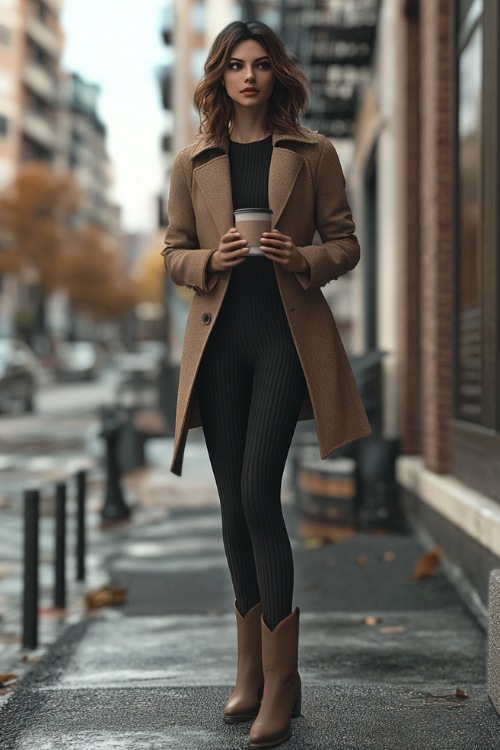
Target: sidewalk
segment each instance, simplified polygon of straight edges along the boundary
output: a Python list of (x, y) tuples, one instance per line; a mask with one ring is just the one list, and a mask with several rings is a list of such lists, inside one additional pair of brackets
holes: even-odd
[[(153, 466), (135, 479), (141, 502), (134, 522), (110, 533), (98, 548), (110, 581), (128, 588), (128, 602), (124, 607), (101, 610), (96, 615), (69, 626), (53, 648), (29, 672), (0, 711), (0, 746), (6, 750), (152, 750), (168, 748), (228, 750), (245, 747), (250, 724), (226, 726), (221, 717), (235, 671), (235, 635), (231, 585), (223, 552), (215, 488), (203, 444), (189, 440), (183, 478), (167, 474), (171, 445), (159, 440), (152, 447)], [(423, 551), (412, 535), (358, 535), (341, 543), (324, 545), (317, 541), (297, 538), (298, 517), (285, 490), (285, 513), (293, 545), (296, 575), (294, 605), (301, 607), (300, 667), (303, 684), (303, 716), (293, 721), (293, 737), (284, 747), (295, 750), (491, 750), (500, 748), (500, 720), (486, 699), (486, 636), (462, 605), (456, 593), (441, 573), (415, 584), (408, 579)], [(456, 697), (457, 687), (469, 697)]]

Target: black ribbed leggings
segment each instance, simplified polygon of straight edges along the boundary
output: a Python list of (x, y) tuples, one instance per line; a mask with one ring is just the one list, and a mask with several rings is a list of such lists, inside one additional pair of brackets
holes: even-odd
[(281, 507), (281, 482), (286, 459), (305, 392), (305, 380), (280, 297), (272, 262), (265, 258), (248, 258), (244, 263), (234, 268), (226, 296), (203, 357), (197, 382), (197, 388), (205, 439), (220, 498), (224, 546), (239, 612), (243, 615), (257, 602), (262, 601), (265, 621), (271, 629), (291, 612), (293, 587), (293, 558)]

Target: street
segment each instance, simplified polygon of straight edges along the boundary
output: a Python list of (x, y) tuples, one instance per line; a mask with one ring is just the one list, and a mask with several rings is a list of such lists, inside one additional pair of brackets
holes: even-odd
[(72, 383), (51, 383), (40, 390), (37, 397), (37, 409), (33, 417), (42, 416), (53, 416), (80, 413), (95, 413), (99, 407), (112, 404), (115, 398), (116, 378), (111, 371), (96, 381)]
[[(99, 505), (102, 501), (102, 493), (98, 488), (102, 483), (102, 470), (99, 464), (103, 453), (102, 441), (99, 436), (99, 408), (114, 403), (115, 383), (114, 378), (108, 377), (97, 381), (87, 383), (47, 383), (38, 390), (34, 413), (15, 416), (0, 416), (0, 425), (0, 650), (1, 672), (14, 670), (18, 672), (21, 619), (23, 537), (23, 514), (22, 493), (29, 477), (38, 473), (60, 468), (74, 455), (89, 455), (96, 457), (97, 463), (91, 480), (97, 482), (94, 497)], [(42, 618), (40, 642), (45, 646), (54, 641), (60, 629), (61, 621), (53, 612), (54, 540), (54, 493), (44, 494), (41, 510), (40, 527), (40, 609), (47, 614)], [(72, 491), (67, 525), (70, 543), (75, 533), (75, 522)], [(98, 559), (89, 558), (91, 580), (96, 583), (102, 580), (102, 575), (97, 569)], [(74, 604), (83, 594), (82, 585), (70, 589), (70, 599)], [(74, 560), (70, 555), (68, 561), (70, 575), (74, 580)], [(92, 508), (92, 484), (88, 506)]]
[[(195, 430), (188, 440), (183, 478), (176, 477), (167, 471), (172, 449), (171, 439), (154, 439), (147, 446), (147, 468), (124, 477), (133, 512), (130, 523), (105, 530), (99, 525), (103, 482), (96, 481), (88, 501), (88, 576), (85, 586), (73, 584), (72, 550), (68, 550), (70, 603), (65, 617), (55, 621), (51, 611), (53, 522), (49, 507), (42, 521), (41, 661), (30, 666), (19, 663), (19, 641), (13, 643), (19, 620), (21, 522), (15, 518), (16, 503), (2, 509), (1, 539), (4, 574), (0, 581), (4, 642), (0, 648), (1, 672), (19, 673), (24, 678), (0, 706), (0, 743), (5, 750), (82, 750), (174, 748), (227, 750), (245, 747), (249, 724), (226, 726), (220, 717), (234, 677), (236, 650), (232, 591), (222, 545), (217, 495), (202, 436)], [(498, 747), (498, 719), (487, 700), (485, 681), (485, 636), (441, 571), (421, 583), (410, 582), (410, 575), (423, 550), (411, 533), (359, 534), (341, 543), (327, 544), (299, 536), (299, 518), (286, 474), (283, 491), (285, 513), (295, 559), (295, 602), (301, 609), (300, 668), (304, 686), (303, 715), (293, 722), (293, 737), (286, 747), (310, 750), (439, 750), (492, 750)], [(17, 419), (26, 437), (48, 427), (96, 421), (97, 405), (112, 401), (111, 383), (52, 386), (41, 395), (38, 414)], [(81, 603), (83, 594), (104, 583), (126, 587), (127, 604), (100, 608), (87, 615)], [(69, 532), (74, 532), (74, 519), (69, 515)], [(468, 695), (459, 698), (457, 688)]]

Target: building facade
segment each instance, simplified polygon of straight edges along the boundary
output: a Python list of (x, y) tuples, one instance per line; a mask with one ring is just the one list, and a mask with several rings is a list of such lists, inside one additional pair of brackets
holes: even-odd
[(173, 114), (164, 150), (171, 154), (175, 154), (190, 143), (198, 132), (199, 118), (193, 106), (193, 90), (203, 74), (203, 67), (210, 45), (217, 34), (226, 24), (240, 16), (239, 3), (235, 0), (169, 0), (164, 9), (163, 36), (165, 43), (169, 48), (169, 61), (163, 68), (161, 80), (164, 108)]
[(10, 182), (15, 173), (17, 164), (19, 160), (19, 139), (21, 107), (21, 89), (19, 82), (21, 77), (22, 59), (21, 31), (22, 27), (20, 7), (18, 3), (7, 0), (1, 0), (0, 5), (0, 188)]
[[(0, 0), (0, 190), (12, 181), (21, 163), (32, 160), (43, 161), (52, 164), (55, 158), (57, 138), (58, 80), (63, 43), (63, 37), (60, 22), (62, 0)], [(21, 296), (26, 296), (23, 282), (11, 275), (0, 276), (0, 335), (10, 335), (16, 332), (16, 317)]]
[[(120, 211), (110, 198), (111, 167), (106, 148), (106, 130), (97, 113), (98, 88), (75, 75), (64, 72), (60, 64), (64, 43), (64, 37), (60, 22), (63, 0), (0, 0), (0, 190), (12, 182), (22, 164), (32, 161), (43, 162), (58, 170), (71, 173), (81, 192), (80, 223), (96, 225), (113, 240), (118, 253), (118, 242), (121, 238)], [(18, 331), (19, 310), (23, 307), (37, 308), (32, 316), (43, 321), (32, 342), (43, 354), (47, 339), (52, 333), (64, 338), (70, 317), (64, 293), (54, 292), (44, 299), (34, 269), (24, 269), (20, 277), (9, 273), (0, 277), (0, 335), (15, 335)]]
[(119, 239), (121, 235), (119, 208), (110, 199), (110, 192), (112, 181), (111, 165), (106, 146), (106, 129), (98, 114), (97, 107), (99, 87), (82, 79), (79, 75), (62, 71), (60, 75), (59, 92), (59, 106), (57, 122), (57, 147), (54, 159), (55, 169), (71, 173), (81, 191), (82, 201), (80, 211), (82, 223), (97, 225), (106, 235)]
[[(500, 234), (498, 214), (500, 105), (499, 60), (500, 14), (498, 4), (487, 0), (383, 0), (380, 7), (371, 82), (365, 89), (358, 109), (356, 152), (359, 202), (357, 214), (361, 219), (366, 282), (360, 294), (361, 315), (358, 334), (361, 346), (374, 341), (381, 350), (392, 346), (392, 362), (385, 381), (386, 412), (391, 430), (395, 424), (402, 448), (396, 467), (405, 509), (426, 542), (443, 546), (445, 567), (481, 621), (487, 622), (488, 580), (492, 568), (500, 566), (500, 368), (499, 256)], [(370, 329), (371, 309), (377, 324)]]
[(1, 0), (0, 11), (0, 186), (8, 183), (15, 173), (18, 164), (30, 160), (39, 160), (52, 163), (55, 155), (58, 99), (58, 79), (63, 42), (60, 20), (62, 0)]

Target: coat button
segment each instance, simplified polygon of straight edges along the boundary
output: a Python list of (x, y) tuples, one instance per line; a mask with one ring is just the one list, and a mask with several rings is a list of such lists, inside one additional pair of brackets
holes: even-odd
[(211, 315), (212, 314), (204, 312), (202, 316), (202, 321), (205, 325), (209, 325), (211, 321)]

